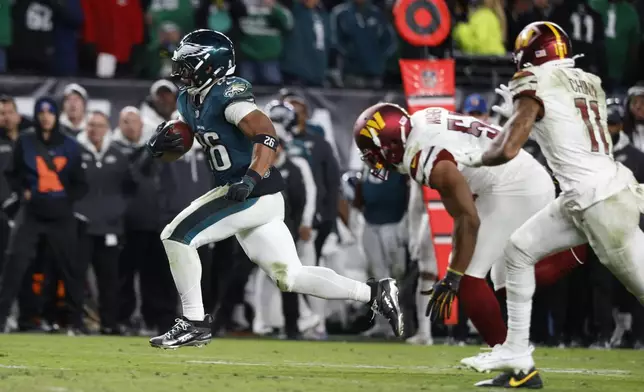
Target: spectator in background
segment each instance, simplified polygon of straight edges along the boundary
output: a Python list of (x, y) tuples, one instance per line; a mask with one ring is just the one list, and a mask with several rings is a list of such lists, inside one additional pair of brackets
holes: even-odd
[(147, 50), (148, 54), (147, 58), (149, 71), (146, 75), (152, 78), (166, 77), (170, 75), (171, 69), (171, 58), (173, 52), (183, 35), (195, 29), (195, 8), (190, 0), (171, 1), (157, 0), (152, 0), (146, 14), (146, 22), (149, 34), (149, 42)]
[(37, 120), (33, 131), (21, 134), (15, 146), (12, 169), (8, 177), (12, 190), (21, 196), (21, 206), (15, 221), (0, 285), (0, 331), (4, 330), (5, 322), (14, 299), (19, 292), (24, 276), (35, 257), (38, 243), (42, 236), (46, 239), (57, 269), (65, 284), (66, 297), (71, 309), (70, 332), (83, 334), (87, 331), (82, 320), (84, 275), (76, 253), (77, 245), (76, 227), (73, 215), (73, 203), (82, 198), (87, 192), (87, 185), (81, 163), (80, 147), (76, 141), (60, 131), (57, 106), (53, 99), (45, 97), (36, 101), (34, 111)]
[[(405, 228), (401, 225), (407, 209), (409, 196), (406, 176), (399, 173), (390, 173), (387, 179), (383, 181), (370, 174), (370, 169), (365, 165), (356, 188), (353, 205), (361, 211), (365, 220), (362, 242), (363, 249), (373, 278), (380, 279), (389, 276), (402, 277), (405, 267), (405, 243), (402, 233)], [(392, 331), (385, 319), (378, 318), (373, 327), (361, 334), (365, 336), (374, 336), (379, 335), (392, 336)]]
[(453, 38), (457, 44), (464, 53), (478, 55), (502, 55), (506, 54), (505, 44), (507, 36), (507, 24), (506, 17), (501, 0), (472, 0), (468, 14), (467, 22), (458, 23), (454, 28), (453, 33)]
[(624, 131), (629, 137), (634, 146), (641, 151), (644, 151), (644, 81), (640, 81), (628, 90), (626, 104), (626, 112), (624, 122)]
[(322, 7), (319, 0), (295, 0), (292, 9), (294, 24), (292, 30), (285, 35), (281, 63), (281, 68), (286, 84), (296, 84), (308, 86), (322, 86), (325, 80), (330, 44), (330, 30), (328, 14)]
[(85, 18), (83, 33), (83, 42), (94, 46), (97, 54), (96, 65), (96, 75), (101, 78), (112, 78), (116, 74), (117, 65), (126, 66), (132, 54), (133, 48), (143, 42), (144, 24), (143, 12), (139, 1), (105, 1), (81, 0)]
[(0, 274), (4, 263), (5, 253), (10, 231), (9, 221), (13, 220), (16, 211), (19, 205), (19, 199), (16, 193), (12, 192), (8, 182), (6, 181), (5, 173), (11, 166), (13, 155), (13, 150), (19, 134), (20, 117), (17, 112), (15, 101), (11, 97), (3, 96), (0, 99)]
[(196, 24), (197, 28), (205, 28), (221, 32), (227, 35), (233, 42), (237, 42), (239, 19), (246, 15), (246, 7), (242, 1), (212, 0), (200, 0), (199, 6), (196, 12)]
[(91, 112), (88, 117), (86, 130), (80, 133), (77, 138), (82, 147), (82, 166), (88, 181), (89, 193), (76, 204), (76, 210), (88, 219), (86, 232), (80, 239), (80, 256), (85, 269), (91, 262), (97, 279), (99, 296), (99, 312), (102, 334), (118, 334), (117, 324), (119, 283), (118, 262), (121, 246), (121, 239), (124, 233), (124, 216), (127, 205), (127, 196), (132, 193), (134, 184), (130, 174), (128, 158), (112, 143), (111, 131), (108, 117), (103, 112)]
[(169, 121), (176, 110), (176, 103), (178, 90), (174, 83), (164, 79), (159, 79), (150, 88), (150, 94), (140, 106), (140, 114), (145, 124), (149, 124), (155, 127), (163, 121)]
[(60, 117), (60, 121), (61, 125), (65, 126), (72, 136), (76, 136), (86, 129), (87, 122), (87, 111), (88, 95), (86, 89), (75, 83), (73, 83), (66, 86), (63, 93), (63, 112)]
[(133, 176), (137, 184), (136, 191), (129, 202), (125, 217), (124, 247), (119, 258), (119, 272), (121, 285), (119, 294), (120, 312), (118, 320), (121, 326), (127, 328), (138, 328), (131, 320), (136, 307), (136, 298), (134, 290), (134, 277), (138, 272), (141, 291), (141, 312), (146, 326), (138, 330), (141, 335), (157, 335), (158, 331), (171, 327), (176, 309), (176, 291), (166, 289), (171, 287), (173, 280), (160, 238), (162, 214), (160, 195), (160, 162), (156, 162), (150, 155), (145, 146), (147, 139), (143, 137), (143, 121), (137, 109), (130, 106), (123, 109), (120, 114), (119, 125), (119, 132), (114, 135), (114, 143), (129, 159)]
[(604, 83), (604, 88), (607, 88), (610, 82), (606, 77), (607, 70), (604, 28), (604, 23), (600, 14), (588, 5), (590, 0), (567, 0), (560, 5), (554, 8), (549, 17), (549, 20), (557, 24), (567, 32), (572, 43), (574, 54), (582, 54), (584, 56), (576, 59), (575, 66), (600, 77)]
[(172, 69), (172, 63), (171, 59), (174, 51), (177, 47), (182, 37), (181, 32), (176, 24), (172, 22), (165, 22), (159, 26), (158, 37), (158, 41), (151, 42), (148, 48), (148, 59), (149, 63), (147, 64), (148, 74), (151, 78), (164, 78), (170, 76)]
[(465, 98), (462, 111), (465, 114), (476, 118), (487, 123), (489, 116), (488, 106), (486, 100), (479, 94), (471, 94)]
[(602, 15), (606, 42), (605, 49), (608, 62), (608, 85), (614, 91), (618, 92), (635, 79), (636, 73), (640, 71), (637, 61), (639, 46), (642, 39), (639, 18), (637, 11), (631, 4), (623, 0), (589, 0), (589, 5)]
[(539, 20), (538, 15), (534, 10), (534, 6), (532, 0), (509, 0), (506, 10), (507, 32), (505, 44), (506, 52), (510, 52), (514, 51), (514, 46), (516, 38), (520, 32), (526, 25)]
[(78, 34), (82, 27), (84, 22), (83, 10), (81, 5), (80, 0), (50, 0), (43, 3), (51, 3), (55, 15), (54, 32), (55, 61), (52, 63), (54, 76), (73, 76), (77, 74), (79, 69), (78, 56)]
[(11, 46), (12, 40), (12, 21), (11, 8), (12, 0), (0, 0), (0, 74), (5, 72), (7, 68), (7, 54), (6, 52), (7, 48)]
[(331, 28), (333, 45), (340, 55), (344, 83), (346, 87), (355, 88), (377, 88), (382, 86), (382, 79), (386, 69), (387, 59), (395, 53), (397, 48), (396, 36), (387, 16), (369, 0), (348, 0), (343, 4), (334, 7), (331, 14)]
[(319, 125), (313, 123), (309, 120), (310, 116), (309, 107), (304, 97), (294, 92), (291, 92), (285, 89), (281, 89), (282, 99), (286, 102), (291, 104), (295, 110), (297, 115), (297, 120), (298, 122), (302, 121), (307, 132), (324, 137), (325, 133), (324, 129)]
[(147, 10), (145, 18), (150, 34), (150, 41), (152, 45), (157, 45), (160, 41), (158, 33), (163, 25), (169, 22), (176, 26), (179, 31), (185, 34), (194, 30), (195, 26), (195, 8), (193, 5), (194, 1), (188, 0), (177, 0), (173, 1), (159, 0), (151, 0), (150, 5)]
[(240, 30), (241, 34), (238, 45), (241, 55), (238, 65), (238, 72), (240, 76), (252, 83), (278, 85), (282, 83), (282, 79), (279, 62), (283, 47), (284, 35), (293, 28), (293, 17), (290, 11), (275, 0), (243, 0), (247, 11), (246, 15), (240, 18)]
[[(621, 311), (633, 314), (633, 330), (635, 345), (644, 343), (644, 307), (629, 293), (624, 288), (599, 260), (592, 250), (588, 257), (588, 267), (592, 293), (593, 314), (593, 321), (596, 328), (596, 336), (591, 348), (604, 349), (611, 347), (611, 338), (613, 334), (613, 308), (616, 304)], [(633, 172), (638, 183), (644, 183), (644, 153), (633, 146), (628, 137), (623, 131), (623, 121), (625, 112), (623, 104), (619, 99), (612, 98), (607, 101), (607, 116), (608, 130), (611, 136), (613, 144), (613, 155), (616, 160), (622, 163)], [(644, 214), (640, 221), (640, 227), (644, 226)]]

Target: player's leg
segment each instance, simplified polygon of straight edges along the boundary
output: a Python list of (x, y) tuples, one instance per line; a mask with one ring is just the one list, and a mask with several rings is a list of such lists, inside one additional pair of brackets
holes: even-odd
[(505, 247), (504, 253), (507, 269), (506, 285), (508, 313), (508, 333), (504, 344), (495, 346), (492, 352), (465, 359), (461, 362), (479, 371), (516, 369), (517, 377), (522, 371), (525, 377), (533, 377), (531, 370), (534, 365), (529, 344), (529, 336), (532, 300), (535, 288), (534, 264), (546, 256), (581, 244), (586, 241), (584, 234), (578, 230), (571, 220), (562, 210), (560, 199), (556, 199), (529, 220), (513, 233)]
[(554, 189), (545, 188), (540, 194), (523, 196), (513, 195), (485, 194), (477, 198), (476, 205), (481, 221), (481, 225), (478, 234), (477, 243), (471, 264), (461, 282), (459, 293), (459, 297), (466, 313), (486, 343), (491, 347), (504, 342), (507, 331), (499, 303), (494, 292), (485, 279), (490, 271), (495, 290), (505, 286), (505, 264), (503, 260), (503, 250), (512, 233), (524, 223), (533, 215), (546, 206), (554, 197)]
[[(278, 218), (267, 223), (251, 229), (240, 231), (236, 236), (249, 258), (267, 272), (281, 290), (311, 295), (327, 299), (349, 299), (370, 304), (373, 310), (385, 316), (389, 321), (397, 336), (403, 335), (402, 313), (398, 301), (398, 289), (395, 282), (391, 279), (383, 279), (378, 282), (363, 283), (341, 276), (329, 268), (310, 266), (302, 266), (297, 254), (292, 238), (284, 222)], [(283, 209), (283, 200), (280, 194), (266, 196), (272, 198), (272, 209)]]
[(644, 304), (644, 234), (639, 227), (640, 213), (638, 206), (638, 196), (628, 188), (619, 193), (586, 209), (578, 220), (576, 215), (575, 220), (588, 237), (589, 243), (602, 263), (609, 269), (640, 302)]
[(165, 334), (151, 339), (151, 344), (156, 347), (173, 348), (188, 345), (199, 345), (210, 341), (210, 317), (205, 317), (201, 289), (201, 264), (197, 250), (200, 246), (225, 239), (246, 228), (258, 226), (270, 220), (274, 216), (272, 199), (268, 196), (250, 199), (240, 203), (224, 199), (227, 187), (220, 187), (206, 194), (193, 202), (162, 230), (161, 238), (170, 264), (170, 268), (181, 300), (183, 317), (179, 319), (173, 328)]

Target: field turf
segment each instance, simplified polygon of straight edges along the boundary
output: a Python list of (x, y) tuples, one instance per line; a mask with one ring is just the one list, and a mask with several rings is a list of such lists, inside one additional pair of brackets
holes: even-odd
[[(79, 337), (0, 334), (0, 391), (23, 392), (102, 392), (166, 391), (283, 392), (313, 392), (322, 391), (343, 392), (362, 391), (366, 392), (453, 391), (476, 391), (472, 383), (491, 376), (459, 368), (459, 358), (478, 353), (479, 347), (415, 347), (397, 343), (290, 342), (248, 339), (220, 339), (203, 348), (184, 348), (172, 352), (150, 348), (144, 338)], [(535, 357), (548, 391), (582, 391), (621, 392), (644, 391), (644, 351), (613, 350), (609, 351), (538, 349)]]

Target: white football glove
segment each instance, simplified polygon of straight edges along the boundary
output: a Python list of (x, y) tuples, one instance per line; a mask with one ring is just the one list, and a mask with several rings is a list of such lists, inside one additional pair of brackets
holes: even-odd
[(502, 84), (494, 91), (503, 98), (503, 102), (500, 106), (496, 105), (492, 106), (491, 110), (496, 113), (506, 118), (506, 119), (511, 117), (513, 112), (513, 99), (511, 91), (508, 86)]

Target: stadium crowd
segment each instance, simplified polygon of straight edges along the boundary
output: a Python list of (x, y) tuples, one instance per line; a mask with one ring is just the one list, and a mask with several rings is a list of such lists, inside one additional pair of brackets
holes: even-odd
[[(159, 123), (175, 117), (177, 86), (165, 79), (171, 71), (170, 55), (183, 34), (201, 26), (228, 33), (237, 47), (237, 74), (258, 85), (361, 88), (376, 89), (384, 84), (399, 83), (398, 57), (423, 57), (425, 52), (402, 41), (391, 24), (392, 1), (347, 0), (201, 0), (101, 1), (79, 0), (0, 0), (0, 73), (109, 78), (122, 77), (156, 80), (140, 105), (123, 107), (115, 124), (104, 112), (88, 110), (88, 90), (75, 82), (64, 87), (63, 97), (36, 99), (32, 117), (21, 116), (13, 97), (0, 97), (0, 324), (1, 330), (56, 332), (66, 327), (69, 334), (95, 333), (152, 336), (171, 327), (178, 310), (176, 291), (159, 237), (162, 228), (182, 209), (213, 186), (204, 152), (197, 143), (178, 162), (166, 163), (153, 159), (143, 146)], [(447, 342), (462, 344), (476, 337), (461, 311), (457, 326), (431, 325), (421, 314), (425, 299), (417, 293), (418, 258), (436, 259), (431, 248), (419, 246), (419, 237), (431, 244), (429, 233), (408, 232), (409, 221), (424, 213), (423, 201), (403, 176), (392, 175), (384, 182), (376, 181), (363, 170), (342, 172), (334, 148), (325, 138), (325, 131), (312, 121), (306, 97), (283, 90), (275, 97), (292, 105), (297, 115), (291, 138), (285, 140), (276, 165), (286, 179), (287, 221), (304, 264), (324, 263), (357, 279), (392, 275), (402, 279), (409, 337), (423, 335), (414, 342), (431, 342), (433, 336), (447, 336)], [(577, 64), (601, 76), (607, 90), (616, 97), (608, 112), (615, 157), (630, 167), (644, 184), (644, 82), (641, 23), (644, 16), (644, 2), (596, 0), (483, 0), (449, 2), (454, 24), (450, 40), (429, 52), (441, 58), (458, 52), (472, 56), (506, 56), (522, 26), (537, 20), (552, 20), (570, 33), (575, 51), (586, 55)], [(280, 294), (245, 256), (234, 238), (201, 248), (205, 310), (214, 312), (213, 332), (249, 331), (263, 335), (279, 330), (288, 338), (325, 339), (329, 333), (361, 333), (367, 336), (387, 336), (389, 329), (376, 321), (375, 326), (355, 304), (331, 303), (292, 294)], [(533, 314), (533, 338), (536, 343), (562, 346), (623, 347), (644, 348), (644, 309), (603, 267), (588, 247), (575, 254), (583, 265), (561, 281), (537, 292)], [(33, 127), (53, 135), (64, 162), (46, 158), (51, 147), (37, 144), (31, 150), (15, 142), (22, 131)], [(484, 96), (469, 95), (459, 107), (464, 113), (487, 117), (491, 112)], [(39, 155), (36, 174), (20, 166), (22, 157)], [(22, 190), (34, 180), (40, 188), (37, 196)], [(525, 148), (535, 156), (541, 155), (535, 142)], [(63, 199), (43, 195), (63, 193)]]

